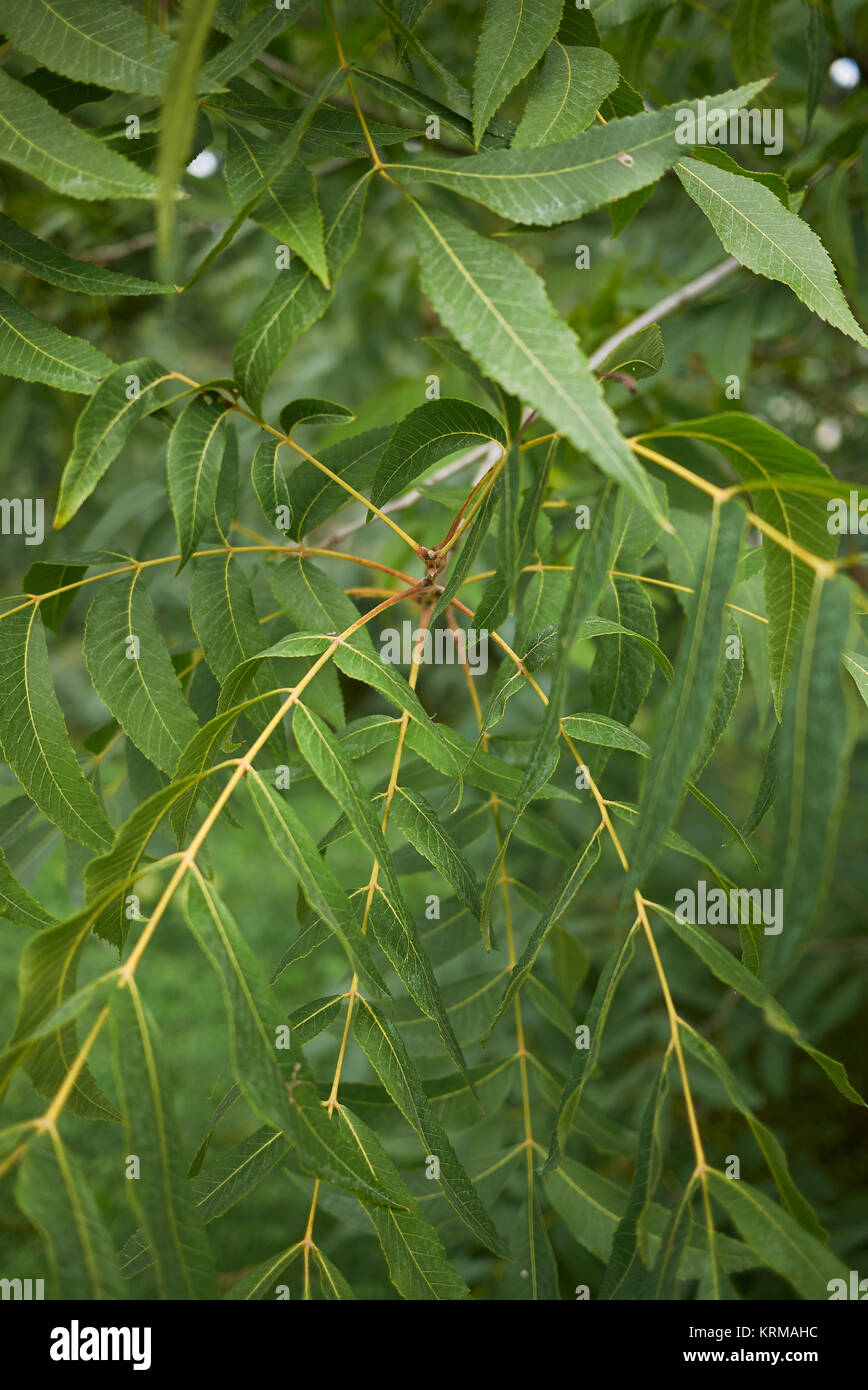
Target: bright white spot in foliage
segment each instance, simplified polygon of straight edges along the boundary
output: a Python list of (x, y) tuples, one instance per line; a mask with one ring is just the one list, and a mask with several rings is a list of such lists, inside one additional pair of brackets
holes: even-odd
[(858, 86), (861, 79), (861, 73), (858, 63), (850, 57), (839, 57), (833, 61), (829, 68), (829, 75), (834, 83), (839, 87), (849, 90)]
[(217, 156), (213, 151), (206, 149), (198, 154), (187, 166), (187, 172), (194, 177), (202, 179), (210, 177), (217, 170), (219, 161)]
[(843, 431), (840, 421), (833, 417), (826, 417), (819, 422), (814, 432), (814, 443), (819, 450), (826, 452), (832, 451), (838, 448), (842, 440)]

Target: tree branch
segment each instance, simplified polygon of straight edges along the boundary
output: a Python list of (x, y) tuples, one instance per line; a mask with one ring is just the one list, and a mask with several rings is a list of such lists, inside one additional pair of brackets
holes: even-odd
[(589, 357), (589, 366), (593, 370), (600, 366), (612, 351), (634, 334), (674, 312), (678, 308), (703, 294), (740, 266), (733, 256), (727, 259), (663, 299), (605, 340)]

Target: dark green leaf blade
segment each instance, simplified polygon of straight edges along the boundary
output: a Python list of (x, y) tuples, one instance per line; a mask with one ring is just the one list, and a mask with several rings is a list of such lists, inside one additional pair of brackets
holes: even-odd
[(682, 785), (691, 768), (703, 734), (720, 659), (724, 605), (735, 571), (745, 518), (740, 509), (714, 505), (703, 573), (693, 601), (673, 680), (661, 706), (657, 734), (653, 746), (650, 766), (641, 801), (638, 833), (630, 856), (630, 870), (622, 901), (628, 903), (646, 875), (673, 820), (682, 794)]
[(785, 916), (782, 930), (770, 946), (769, 977), (778, 985), (800, 955), (823, 902), (831, 874), (845, 791), (848, 740), (846, 706), (842, 685), (841, 658), (847, 639), (851, 608), (846, 579), (840, 578), (824, 583), (818, 575), (785, 702), (777, 750), (777, 796), (775, 808), (773, 852), (783, 898)]
[(152, 390), (170, 375), (154, 359), (142, 358), (125, 363), (111, 371), (99, 385), (77, 420), (72, 451), (62, 473), (54, 526), (59, 529), (72, 518), (119, 453), (138, 419), (157, 407)]
[(152, 199), (157, 186), (151, 176), (61, 115), (51, 104), (30, 88), (3, 71), (0, 75), (0, 123), (4, 130), (2, 158), (58, 192), (74, 198), (96, 200), (115, 198)]
[[(575, 138), (533, 149), (499, 150), (459, 159), (426, 158), (408, 165), (392, 166), (404, 186), (431, 181), (480, 203), (513, 222), (524, 225), (551, 226), (570, 221), (655, 183), (671, 166), (684, 167), (682, 157), (697, 139), (699, 103), (692, 101), (597, 124)], [(717, 108), (736, 109), (747, 104), (767, 84), (760, 82), (702, 99)], [(749, 187), (768, 192), (747, 179)], [(768, 195), (782, 214), (780, 203)]]
[(208, 399), (206, 395), (197, 395), (191, 400), (178, 417), (170, 435), (167, 459), (168, 488), (181, 553), (179, 568), (187, 562), (204, 530), (213, 516), (225, 441), (225, 425), (229, 406), (222, 398), (218, 401)]
[(478, 45), (473, 84), (473, 128), (475, 144), (479, 145), (492, 117), (508, 94), (526, 75), (542, 55), (557, 33), (562, 13), (561, 0), (537, 0), (531, 5), (526, 5), (523, 0), (488, 0)]
[(71, 337), (52, 325), (38, 318), (4, 291), (0, 291), (0, 373), (24, 380), (44, 383), (55, 388), (89, 395), (95, 390), (101, 377), (112, 371), (113, 362), (86, 339)]
[(16, 1183), (16, 1195), (22, 1210), (41, 1234), (46, 1244), (56, 1296), (79, 1300), (123, 1299), (124, 1291), (115, 1253), (96, 1201), (78, 1162), (64, 1145), (55, 1130), (33, 1140), (28, 1146)]
[(182, 751), (197, 731), (197, 721), (183, 695), (157, 623), (156, 615), (148, 592), (134, 574), (133, 579), (122, 579), (103, 588), (90, 605), (85, 631), (84, 656), (93, 685), (129, 737), (151, 762), (166, 772), (173, 772)]
[(374, 479), (371, 495), (372, 502), (379, 506), (406, 489), (411, 482), (441, 458), (460, 450), (476, 447), (481, 443), (495, 440), (505, 447), (506, 437), (500, 424), (489, 412), (472, 403), (454, 398), (443, 397), (423, 404), (410, 413), (397, 427), (381, 457)]
[(764, 1264), (773, 1269), (797, 1289), (804, 1299), (827, 1299), (829, 1282), (834, 1279), (848, 1280), (848, 1272), (842, 1263), (818, 1240), (802, 1228), (791, 1216), (762, 1193), (742, 1180), (729, 1180), (716, 1170), (710, 1170), (707, 1178), (711, 1194), (732, 1219), (745, 1242), (758, 1253)]
[(146, 280), (114, 271), (82, 259), (75, 259), (56, 247), (19, 226), (4, 214), (0, 213), (0, 259), (19, 266), (35, 276), (53, 285), (79, 293), (117, 295), (175, 294), (174, 285)]
[(64, 717), (54, 689), (38, 605), (34, 604), (4, 617), (0, 631), (3, 659), (0, 663), (0, 741), (6, 759), (25, 791), (50, 820), (78, 843), (103, 851), (110, 845), (114, 834), (92, 785), (84, 778), (69, 740)]
[(128, 1175), (128, 1194), (150, 1245), (160, 1295), (164, 1298), (199, 1299), (216, 1295), (216, 1272), (204, 1226), (195, 1205), (193, 1188), (185, 1175), (176, 1120), (155, 1025), (132, 981), (128, 987), (114, 991), (111, 1007), (115, 1065), (128, 1154), (138, 1159), (139, 1169), (134, 1177)]
[(426, 1148), (426, 1160), (429, 1154), (439, 1159), (440, 1186), (450, 1204), (474, 1236), (501, 1258), (507, 1258), (509, 1253), (456, 1154), (445, 1129), (435, 1115), (420, 1078), (398, 1030), (374, 1004), (361, 1000), (354, 1022), (355, 1037), (383, 1084), (406, 1119), (416, 1131)]

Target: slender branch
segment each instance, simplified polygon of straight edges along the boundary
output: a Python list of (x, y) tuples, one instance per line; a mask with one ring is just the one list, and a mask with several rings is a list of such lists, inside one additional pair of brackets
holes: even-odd
[[(115, 260), (121, 259), (138, 251), (150, 248), (156, 244), (157, 236), (156, 231), (148, 231), (131, 237), (119, 243), (98, 246), (82, 251), (71, 251), (67, 252), (71, 259), (100, 264)], [(214, 223), (208, 220), (195, 219), (180, 225), (183, 236), (213, 229)]]
[(593, 370), (597, 369), (615, 349), (636, 333), (674, 312), (712, 288), (739, 267), (739, 262), (734, 257), (728, 257), (718, 265), (662, 299), (603, 341), (588, 358), (588, 365)]

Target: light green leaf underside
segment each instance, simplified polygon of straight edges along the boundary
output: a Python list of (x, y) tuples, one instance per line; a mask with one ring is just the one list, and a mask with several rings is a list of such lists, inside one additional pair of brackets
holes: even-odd
[(814, 313), (862, 345), (868, 347), (868, 338), (854, 318), (840, 288), (834, 267), (817, 234), (802, 218), (784, 208), (774, 194), (755, 181), (699, 161), (679, 162), (675, 170), (685, 189), (709, 219), (724, 248), (743, 265), (758, 274), (788, 285)]

